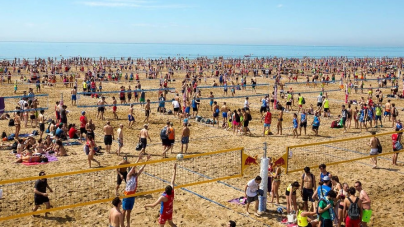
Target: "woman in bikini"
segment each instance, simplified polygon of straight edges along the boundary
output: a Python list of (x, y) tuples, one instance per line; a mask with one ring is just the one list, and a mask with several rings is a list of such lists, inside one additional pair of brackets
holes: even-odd
[(342, 188), (342, 190), (337, 194), (338, 206), (338, 215), (337, 213), (338, 221), (338, 227), (341, 227), (341, 224), (344, 219), (343, 213), (344, 207), (344, 199), (349, 195), (348, 191), (349, 187), (347, 183), (343, 183)]
[(41, 138), (39, 139), (37, 144), (35, 144), (35, 152), (38, 153), (43, 154), (45, 153), (44, 148), (45, 150), (45, 144), (44, 146), (43, 139)]
[(278, 194), (280, 184), (281, 182), (280, 177), (281, 179), (281, 168), (277, 165), (276, 164), (275, 169), (273, 176), (272, 191), (272, 196), (271, 203), (273, 203), (274, 198), (276, 195), (277, 204), (281, 204), (279, 202), (279, 192)]
[[(339, 198), (338, 196), (340, 196), (342, 189), (342, 185), (339, 181), (339, 180), (338, 176), (332, 176), (331, 179), (332, 186), (332, 190), (334, 190), (337, 195), (337, 199)], [(338, 210), (339, 206), (339, 202), (336, 202), (335, 205), (334, 210)], [(339, 217), (338, 215), (337, 218)]]
[(67, 154), (66, 149), (65, 149), (61, 140), (57, 140), (56, 143), (54, 150), (56, 154), (56, 156), (67, 156)]
[(89, 166), (91, 169), (91, 161), (95, 161), (100, 167), (100, 162), (94, 159), (94, 155), (96, 151), (97, 148), (94, 140), (93, 139), (92, 135), (88, 135), (87, 138), (86, 147), (87, 145), (89, 150), (88, 157)]

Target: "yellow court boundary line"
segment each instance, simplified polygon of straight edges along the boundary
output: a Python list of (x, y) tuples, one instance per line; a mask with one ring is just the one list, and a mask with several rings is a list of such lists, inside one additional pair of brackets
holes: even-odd
[[(167, 158), (169, 159), (155, 160), (146, 162), (130, 164), (125, 165), (113, 166), (106, 167), (93, 169), (84, 170), (61, 173), (46, 175), (46, 179), (65, 176), (81, 174), (86, 173), (98, 172), (106, 170), (111, 170), (121, 168), (133, 167), (158, 163), (171, 161), (175, 161), (177, 159), (175, 158)], [(199, 154), (187, 155), (184, 156), (184, 159), (196, 158), (197, 157), (206, 156), (215, 154), (224, 153), (230, 152), (238, 150), (244, 151), (244, 147), (237, 147), (239, 148), (235, 148), (217, 151)], [(45, 178), (42, 176), (37, 176), (35, 177), (31, 177), (25, 178), (15, 179), (0, 181), (0, 185), (8, 184), (13, 183), (36, 180)]]
[[(379, 154), (377, 155), (369, 155), (364, 157), (352, 159), (344, 161), (335, 162), (327, 163), (327, 166), (340, 164), (344, 163), (357, 161), (360, 160), (367, 159), (375, 157), (390, 155), (397, 153), (401, 153), (404, 152), (404, 150), (400, 150), (402, 151), (397, 151), (386, 153)], [(287, 173), (292, 173), (302, 171), (304, 170), (304, 168), (300, 168), (295, 170), (287, 171)], [(313, 169), (318, 167), (318, 165), (314, 166), (309, 166), (310, 168), (314, 168)]]

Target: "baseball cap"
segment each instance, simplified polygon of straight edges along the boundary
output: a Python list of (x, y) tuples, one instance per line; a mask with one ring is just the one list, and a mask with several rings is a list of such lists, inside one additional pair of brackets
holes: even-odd
[(324, 181), (330, 181), (330, 180), (329, 176), (325, 176), (321, 179)]
[(84, 111), (82, 111), (81, 114), (83, 115), (87, 112)]

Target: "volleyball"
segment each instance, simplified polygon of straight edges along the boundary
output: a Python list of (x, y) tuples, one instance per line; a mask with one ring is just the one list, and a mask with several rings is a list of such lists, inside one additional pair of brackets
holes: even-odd
[(176, 158), (178, 161), (182, 161), (184, 157), (183, 154), (178, 154), (176, 157)]

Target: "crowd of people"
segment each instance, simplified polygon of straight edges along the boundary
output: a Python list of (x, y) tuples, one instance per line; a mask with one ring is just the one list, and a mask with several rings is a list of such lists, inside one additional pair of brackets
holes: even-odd
[[(119, 120), (118, 113), (128, 111), (127, 127), (131, 129), (136, 123), (144, 125), (139, 132), (129, 135), (129, 139), (137, 138), (140, 153), (138, 163), (147, 152), (148, 143), (158, 139), (150, 137), (149, 120), (152, 110), (151, 103), (158, 104), (157, 112), (163, 114), (172, 110), (173, 117), (179, 120), (181, 128), (181, 153), (187, 153), (191, 134), (190, 119), (195, 117), (195, 123), (202, 113), (202, 107), (208, 110), (207, 118), (211, 119), (212, 125), (229, 131), (236, 135), (251, 135), (250, 122), (256, 118), (263, 124), (262, 136), (281, 135), (290, 126), (294, 139), (307, 134), (307, 126), (311, 127), (314, 135), (318, 136), (325, 119), (336, 118), (337, 127), (344, 128), (344, 133), (351, 129), (352, 118), (354, 122), (353, 128), (368, 130), (373, 127), (392, 127), (397, 131), (402, 130), (398, 107), (390, 100), (401, 98), (398, 92), (398, 83), (403, 65), (403, 59), (353, 59), (341, 58), (313, 59), (282, 59), (278, 58), (254, 59), (214, 59), (200, 58), (192, 60), (182, 58), (153, 60), (135, 59), (94, 59), (77, 57), (58, 61), (54, 59), (35, 59), (33, 63), (26, 60), (16, 59), (10, 62), (2, 62), (0, 67), (1, 83), (6, 76), (7, 83), (12, 83), (11, 74), (22, 76), (14, 85), (14, 93), (18, 92), (18, 84), (25, 81), (35, 84), (38, 93), (43, 85), (58, 87), (57, 74), (61, 83), (70, 90), (72, 106), (77, 106), (79, 84), (86, 96), (96, 99), (97, 115), (95, 119), (87, 118), (85, 110), (78, 119), (71, 119), (68, 108), (62, 100), (55, 103), (55, 117), (46, 118), (32, 87), (24, 93), (11, 118), (15, 130), (17, 162), (40, 162), (45, 160), (46, 155), (54, 153), (58, 156), (69, 155), (63, 143), (72, 139), (85, 140), (83, 145), (90, 169), (93, 162), (102, 165), (95, 157), (103, 153), (95, 138), (100, 137), (95, 122), (106, 122), (102, 128), (106, 153), (115, 153), (120, 156), (128, 138), (124, 132), (124, 123), (115, 129), (105, 115), (108, 106), (112, 106), (112, 119)], [(330, 226), (334, 221), (339, 227), (343, 221), (348, 226), (366, 225), (370, 212), (370, 200), (359, 181), (354, 183), (355, 187), (349, 188), (347, 183), (340, 184), (337, 176), (332, 176), (325, 169), (325, 165), (320, 165), (320, 182), (318, 188), (313, 174), (306, 168), (301, 180), (291, 182), (286, 189), (287, 213), (296, 213), (300, 226)], [(223, 96), (234, 97), (237, 90), (245, 92), (250, 85), (252, 93), (256, 96), (257, 80), (270, 77), (274, 80), (273, 92), (261, 95), (258, 106), (246, 94), (245, 101), (235, 104), (240, 108), (231, 108), (232, 104), (226, 98), (222, 103), (212, 90), (202, 96), (206, 89), (223, 89)], [(131, 212), (134, 206), (135, 196), (123, 199), (115, 198), (112, 202), (114, 206), (110, 214), (110, 225), (115, 227), (124, 225), (125, 218), (129, 227)], [(156, 202), (144, 206), (150, 208), (162, 203), (159, 224), (164, 225), (167, 221), (172, 227), (172, 206), (174, 199), (174, 184), (176, 169), (174, 165), (173, 180)], [(146, 166), (142, 166), (139, 170), (122, 168), (117, 169), (116, 193), (118, 197), (121, 183), (126, 182), (124, 195), (128, 196), (136, 193), (137, 179)], [(173, 121), (167, 121), (159, 133), (162, 146), (161, 156), (165, 158), (172, 154), (177, 135)], [(315, 97), (317, 105), (308, 102), (305, 92), (296, 92), (281, 81), (288, 80), (297, 82), (299, 78), (305, 78), (306, 86), (321, 86), (321, 92)], [(270, 166), (269, 193), (272, 203), (280, 204), (279, 195), (282, 174), (279, 166)], [(255, 201), (255, 210), (258, 205), (258, 195), (262, 195), (259, 186), (262, 179), (258, 176), (245, 186), (247, 202), (246, 211), (250, 210), (249, 204)], [(44, 178), (35, 184), (35, 210), (43, 203), (50, 207), (45, 188), (52, 192)], [(332, 99), (332, 94), (324, 89), (329, 84), (339, 81), (340, 91), (346, 93), (340, 111), (332, 109), (339, 100)], [(134, 82), (133, 86), (119, 86), (118, 98), (104, 96), (103, 84), (118, 81)], [(29, 136), (26, 140), (19, 138), (21, 126), (28, 127), (28, 121), (33, 128), (39, 127), (39, 140)], [(378, 155), (381, 144), (375, 135), (369, 140), (370, 155)], [(186, 73), (179, 89), (171, 88), (175, 73)], [(398, 151), (402, 149), (400, 132), (392, 135), (393, 150)], [(142, 84), (143, 79), (155, 79), (157, 90), (149, 92)], [(361, 91), (368, 90), (367, 96), (357, 100), (352, 99), (352, 93), (358, 93), (358, 86)], [(391, 92), (383, 106), (384, 95), (382, 90), (387, 88), (387, 82), (391, 82)], [(366, 83), (377, 74), (377, 87), (364, 88)], [(138, 104), (146, 117), (142, 120), (135, 119)], [(213, 77), (212, 87), (204, 88), (201, 83)], [(296, 200), (296, 193), (300, 189), (303, 201), (300, 205)], [(372, 167), (377, 168), (377, 156), (371, 156)], [(118, 165), (129, 164), (126, 155)], [(359, 216), (354, 216), (356, 210), (349, 208), (356, 203)], [(272, 120), (276, 120), (276, 130), (271, 131)], [(393, 156), (393, 164), (397, 165), (398, 153)], [(290, 122), (286, 122), (286, 114), (293, 114)], [(21, 75), (24, 70), (30, 74), (29, 78)], [(228, 226), (235, 226), (235, 222), (230, 221)], [(360, 194), (357, 201), (354, 193)], [(375, 100), (372, 90), (376, 89)], [(175, 94), (170, 101), (170, 93)], [(83, 77), (83, 83), (78, 82)], [(41, 171), (40, 176), (46, 175)]]

